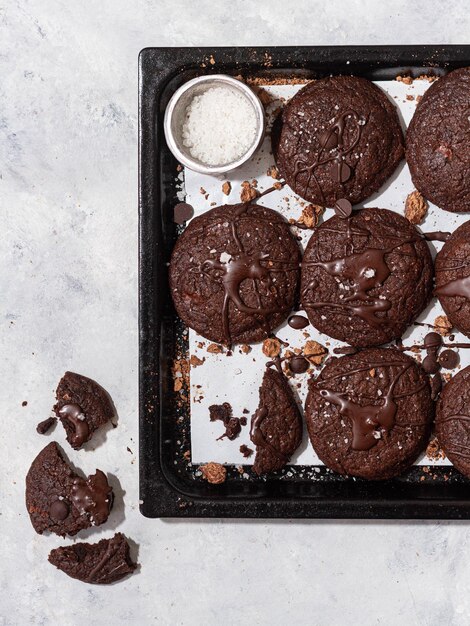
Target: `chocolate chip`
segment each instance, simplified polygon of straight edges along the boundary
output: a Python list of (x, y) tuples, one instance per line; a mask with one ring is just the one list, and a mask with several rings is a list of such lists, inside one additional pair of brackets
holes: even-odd
[(293, 356), (289, 361), (289, 366), (291, 371), (295, 374), (304, 373), (309, 369), (309, 362), (304, 357), (300, 356)]
[(50, 507), (49, 514), (51, 518), (55, 521), (63, 521), (68, 517), (70, 510), (69, 506), (65, 500), (58, 499), (54, 501)]
[(331, 173), (332, 177), (335, 182), (344, 183), (348, 181), (351, 175), (352, 171), (348, 164), (343, 161), (336, 161), (332, 164)]
[(439, 361), (442, 366), (447, 369), (454, 369), (459, 365), (460, 361), (460, 357), (458, 353), (450, 349), (446, 349), (441, 353), (439, 357)]
[(194, 214), (194, 209), (190, 204), (186, 203), (178, 203), (174, 208), (174, 222), (178, 224), (183, 224), (192, 218)]
[(293, 315), (289, 317), (288, 322), (289, 326), (294, 329), (299, 330), (306, 328), (309, 324), (309, 320), (305, 317), (300, 315)]
[(435, 332), (430, 332), (425, 336), (424, 341), (424, 346), (426, 349), (439, 348), (442, 344), (442, 336), (439, 334)]
[(440, 365), (435, 355), (433, 354), (428, 354), (430, 355), (426, 356), (422, 363), (423, 368), (427, 374), (434, 374), (438, 372), (440, 368)]
[(343, 198), (336, 201), (334, 209), (337, 216), (343, 219), (347, 219), (351, 215), (352, 211), (352, 205), (348, 200)]

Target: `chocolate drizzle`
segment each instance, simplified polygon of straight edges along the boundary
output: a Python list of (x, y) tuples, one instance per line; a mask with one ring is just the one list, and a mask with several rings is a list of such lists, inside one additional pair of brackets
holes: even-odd
[(85, 480), (79, 477), (74, 479), (72, 489), (72, 504), (79, 510), (80, 514), (86, 514), (94, 525), (99, 525), (106, 521), (110, 512), (113, 500), (113, 493), (105, 475), (101, 470), (96, 470), (96, 473)]
[[(372, 234), (366, 229), (351, 228), (351, 222), (349, 217), (346, 221), (347, 225), (345, 248), (345, 255), (330, 261), (308, 261), (303, 263), (303, 267), (321, 267), (331, 275), (339, 277), (347, 283), (352, 292), (339, 303), (327, 302), (303, 302), (304, 306), (314, 308), (329, 307), (343, 309), (361, 318), (373, 327), (379, 327), (386, 323), (386, 318), (376, 316), (379, 313), (388, 311), (392, 305), (390, 301), (383, 296), (373, 297), (368, 292), (381, 286), (389, 276), (391, 272), (385, 260), (385, 255), (405, 244), (415, 242), (418, 238), (399, 238), (397, 243), (387, 248), (376, 248), (368, 247), (360, 252), (351, 251), (351, 234), (368, 237)], [(314, 285), (310, 283), (303, 291), (303, 299)], [(352, 303), (359, 300), (360, 304)]]
[(316, 381), (318, 386), (328, 384), (331, 380), (368, 370), (398, 366), (399, 370), (392, 378), (385, 395), (379, 398), (379, 404), (373, 404), (362, 406), (352, 400), (350, 394), (343, 392), (337, 392), (327, 388), (320, 389), (320, 394), (325, 400), (338, 406), (340, 415), (348, 418), (352, 425), (353, 436), (351, 448), (358, 451), (365, 451), (371, 449), (384, 436), (386, 437), (395, 425), (395, 419), (397, 408), (395, 398), (408, 396), (418, 392), (424, 385), (405, 393), (398, 395), (394, 394), (395, 387), (401, 377), (412, 365), (398, 361), (369, 363), (363, 367), (353, 369), (348, 372), (333, 376), (325, 380)]
[[(345, 162), (345, 158), (355, 147), (359, 141), (361, 134), (361, 128), (367, 122), (354, 111), (349, 109), (343, 113), (339, 114), (327, 128), (318, 135), (319, 151), (313, 162), (309, 163), (298, 157), (294, 166), (294, 186), (299, 175), (306, 174), (304, 188), (306, 192), (313, 178), (324, 202), (325, 200), (323, 190), (314, 171), (319, 167), (331, 163), (330, 175), (334, 181), (342, 184), (349, 180), (353, 172), (351, 166)], [(346, 143), (345, 131), (349, 119), (349, 133), (353, 137)]]
[[(250, 205), (244, 204), (238, 208), (233, 219), (229, 220), (232, 239), (238, 249), (238, 253), (234, 255), (227, 254), (227, 261), (210, 259), (203, 262), (199, 270), (211, 279), (221, 283), (225, 291), (222, 309), (223, 330), (226, 343), (231, 344), (231, 337), (229, 315), (229, 306), (231, 302), (241, 313), (256, 316), (269, 333), (265, 317), (275, 313), (280, 313), (290, 308), (290, 305), (284, 304), (264, 308), (261, 303), (260, 286), (263, 286), (266, 292), (277, 293), (275, 282), (272, 278), (271, 273), (297, 271), (299, 264), (285, 260), (273, 259), (267, 254), (260, 252), (250, 254), (246, 253), (237, 231), (237, 224), (247, 211)], [(257, 302), (256, 307), (246, 305), (240, 293), (241, 284), (247, 280), (251, 281)]]
[(70, 442), (73, 448), (78, 449), (88, 440), (89, 434), (89, 428), (82, 408), (76, 404), (65, 404), (59, 410), (59, 414), (62, 420), (64, 420), (70, 424), (74, 431), (70, 438)]

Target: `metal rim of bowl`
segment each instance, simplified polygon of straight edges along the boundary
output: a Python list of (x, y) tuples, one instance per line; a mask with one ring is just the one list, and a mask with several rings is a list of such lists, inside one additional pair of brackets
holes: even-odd
[[(164, 133), (169, 149), (182, 165), (194, 171), (205, 174), (219, 174), (233, 170), (240, 166), (250, 159), (260, 146), (264, 138), (266, 123), (263, 105), (252, 89), (240, 81), (230, 76), (223, 74), (216, 74), (197, 77), (183, 84), (172, 96), (165, 111), (164, 120)], [(205, 165), (180, 149), (173, 133), (172, 124), (174, 112), (181, 98), (189, 91), (203, 83), (224, 83), (236, 88), (244, 94), (250, 101), (255, 111), (257, 122), (257, 130), (255, 139), (249, 150), (236, 161), (218, 166)]]

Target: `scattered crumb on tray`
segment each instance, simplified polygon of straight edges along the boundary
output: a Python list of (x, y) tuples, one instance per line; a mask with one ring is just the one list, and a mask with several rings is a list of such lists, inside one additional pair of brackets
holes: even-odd
[(199, 468), (202, 473), (203, 478), (212, 484), (220, 484), (225, 482), (227, 473), (226, 468), (222, 465), (218, 463), (214, 462), (210, 462), (199, 467)]
[(207, 352), (211, 353), (212, 354), (218, 354), (223, 353), (223, 347), (220, 345), (215, 343), (211, 343), (207, 348)]
[(439, 444), (437, 437), (434, 436), (429, 443), (426, 450), (426, 456), (430, 459), (434, 461), (441, 460), (446, 458), (446, 456)]
[(251, 457), (254, 451), (245, 444), (242, 444), (239, 449), (245, 458), (247, 458)]
[(231, 184), (229, 181), (225, 181), (222, 185), (222, 191), (227, 197), (231, 192)]
[(253, 180), (252, 182), (248, 181), (243, 181), (241, 184), (242, 189), (240, 195), (241, 202), (249, 202), (253, 200), (257, 197), (259, 193), (256, 188), (257, 186), (257, 181)]
[(281, 344), (279, 340), (275, 338), (268, 338), (263, 341), (262, 351), (266, 357), (274, 358), (280, 355), (281, 349)]
[(205, 360), (205, 357), (202, 358), (204, 359), (201, 359), (195, 355), (191, 355), (190, 359), (190, 363), (191, 367), (197, 367), (203, 364)]
[(440, 315), (435, 318), (434, 323), (434, 330), (444, 337), (450, 335), (452, 330), (452, 324), (449, 319), (446, 315)]
[(317, 342), (313, 340), (308, 340), (305, 344), (303, 351), (303, 355), (307, 360), (313, 364), (317, 365), (321, 365), (323, 361), (328, 353), (327, 348)]
[(415, 190), (407, 196), (405, 204), (405, 216), (411, 223), (416, 225), (421, 223), (426, 215), (428, 210), (428, 205), (426, 201), (419, 191)]

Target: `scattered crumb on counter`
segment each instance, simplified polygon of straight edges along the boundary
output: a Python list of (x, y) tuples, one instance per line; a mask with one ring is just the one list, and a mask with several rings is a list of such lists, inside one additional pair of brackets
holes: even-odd
[(231, 184), (229, 181), (225, 181), (222, 185), (222, 191), (227, 197), (231, 192)]

